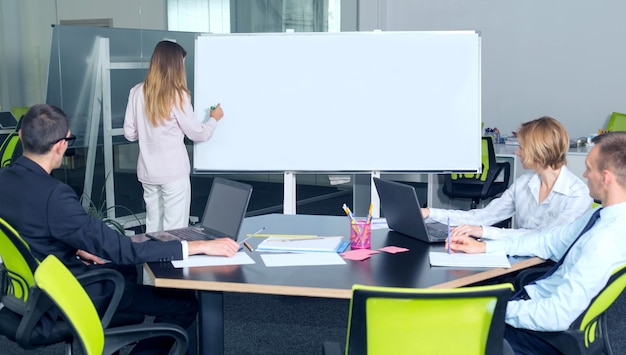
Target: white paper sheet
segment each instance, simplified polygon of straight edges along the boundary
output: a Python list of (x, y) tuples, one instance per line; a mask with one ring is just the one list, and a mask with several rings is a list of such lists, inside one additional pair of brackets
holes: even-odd
[(268, 267), (295, 266), (331, 265), (341, 265), (346, 263), (336, 252), (316, 252), (314, 253), (297, 253), (275, 254), (262, 254), (261, 257), (267, 268)]
[(511, 266), (505, 252), (501, 251), (497, 252), (473, 254), (457, 253), (448, 254), (447, 252), (429, 252), (430, 265), (435, 266), (470, 267), (497, 267), (510, 268)]
[(185, 260), (175, 260), (171, 262), (175, 268), (209, 266), (237, 265), (250, 264), (255, 264), (254, 260), (244, 251), (239, 251), (235, 256), (231, 257), (218, 256), (198, 255), (194, 255), (190, 256)]

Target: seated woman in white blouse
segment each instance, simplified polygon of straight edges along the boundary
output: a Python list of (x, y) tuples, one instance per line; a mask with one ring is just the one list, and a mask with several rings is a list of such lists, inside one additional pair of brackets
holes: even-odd
[[(510, 234), (520, 234), (548, 228), (575, 220), (592, 206), (593, 201), (589, 194), (588, 187), (566, 167), (566, 154), (569, 148), (569, 137), (566, 130), (560, 122), (550, 117), (543, 117), (522, 124), (517, 133), (520, 146), (515, 152), (521, 159), (523, 167), (534, 171), (520, 176), (500, 197), (493, 200), (484, 208), (465, 211), (430, 208), (422, 208), (424, 218), (444, 223), (450, 220), (450, 224), (454, 226), (451, 235), (467, 235), (485, 239), (499, 239)], [(511, 217), (515, 218), (517, 229), (501, 228), (490, 226)]]

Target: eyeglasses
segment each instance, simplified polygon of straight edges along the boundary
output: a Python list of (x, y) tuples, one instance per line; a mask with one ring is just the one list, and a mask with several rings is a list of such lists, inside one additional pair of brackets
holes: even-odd
[(77, 138), (76, 136), (72, 134), (68, 137), (61, 138), (49, 144), (52, 145), (64, 140), (67, 141), (68, 145), (68, 146), (72, 146)]

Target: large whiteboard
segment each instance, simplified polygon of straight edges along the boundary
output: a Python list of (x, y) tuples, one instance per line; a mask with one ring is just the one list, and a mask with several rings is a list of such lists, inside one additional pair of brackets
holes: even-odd
[(206, 120), (211, 105), (220, 102), (225, 113), (212, 138), (206, 142), (194, 144), (194, 171), (432, 171), (476, 170), (480, 167), (481, 77), (480, 35), (473, 31), (435, 32), (376, 32), (201, 35), (197, 37), (195, 51), (194, 106), (200, 120)]

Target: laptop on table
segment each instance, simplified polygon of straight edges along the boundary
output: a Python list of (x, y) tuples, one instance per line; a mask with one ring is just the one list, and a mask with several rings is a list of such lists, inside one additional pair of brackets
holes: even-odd
[(373, 178), (381, 203), (381, 209), (389, 227), (395, 231), (416, 239), (429, 243), (438, 242), (444, 242), (448, 235), (448, 225), (440, 223), (425, 223), (421, 210), (421, 205), (418, 199), (417, 194), (413, 186), (392, 181), (384, 180), (375, 177)]
[(203, 216), (199, 224), (183, 228), (171, 230), (147, 233), (146, 236), (153, 239), (162, 241), (179, 240), (185, 240), (189, 241), (198, 240), (209, 240), (220, 238), (228, 237), (236, 241), (241, 226), (246, 213), (249, 201), (252, 191), (252, 186), (250, 185), (217, 177), (218, 178), (214, 178)]

